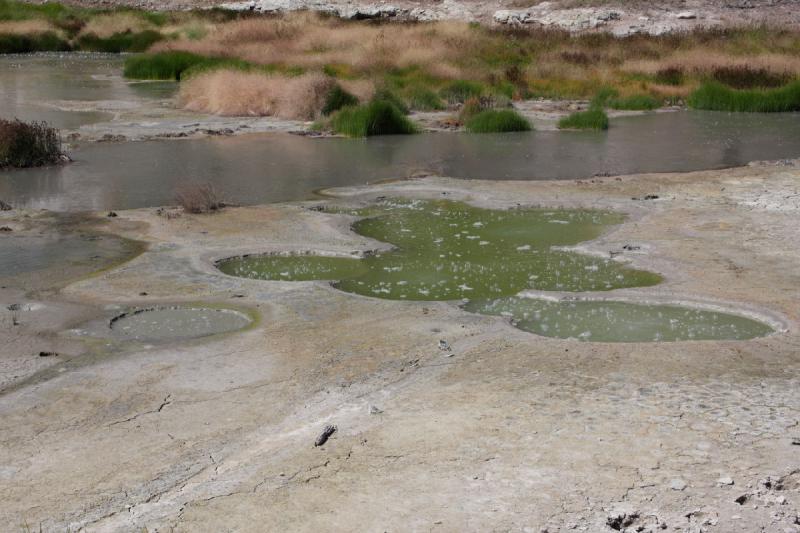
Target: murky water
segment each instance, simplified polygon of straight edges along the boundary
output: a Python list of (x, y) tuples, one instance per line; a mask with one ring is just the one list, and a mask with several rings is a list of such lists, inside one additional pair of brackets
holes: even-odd
[[(608, 132), (544, 131), (493, 135), (447, 134), (443, 133), (363, 139), (312, 139), (286, 134), (263, 134), (226, 138), (87, 144), (71, 151), (75, 164), (50, 168), (0, 172), (0, 198), (21, 206), (66, 211), (136, 208), (172, 204), (176, 185), (187, 181), (212, 182), (233, 202), (249, 204), (307, 199), (317, 188), (361, 184), (426, 171), (459, 178), (482, 179), (566, 179), (590, 177), (599, 173), (621, 174), (708, 169), (742, 165), (752, 160), (789, 158), (800, 156), (800, 114), (737, 114), (687, 111), (612, 119)], [(0, 56), (0, 117), (47, 120), (65, 129), (109, 119), (109, 113), (76, 112), (82, 102), (113, 101), (121, 110), (145, 102), (169, 97), (176, 90), (173, 83), (131, 83), (121, 78), (121, 57), (62, 53), (58, 55)]]
[(152, 309), (138, 310), (116, 318), (110, 325), (113, 335), (119, 339), (154, 342), (159, 341), (179, 340), (213, 335), (221, 333), (239, 330), (250, 324), (251, 319), (241, 312), (229, 309), (204, 308), (198, 307), (167, 307)]
[(16, 55), (0, 55), (0, 118), (18, 118), (22, 120), (43, 120), (58, 128), (65, 129), (74, 129), (80, 126), (110, 120), (114, 113), (83, 110), (91, 107), (92, 103), (103, 102), (105, 108), (132, 108), (140, 101), (170, 98), (177, 88), (175, 83), (133, 83), (122, 78), (121, 73), (124, 57), (110, 54), (56, 53), (50, 54)]
[(572, 291), (594, 291), (657, 284), (661, 279), (656, 274), (630, 269), (608, 259), (569, 252), (553, 250), (552, 246), (565, 246), (596, 238), (607, 226), (623, 221), (620, 215), (597, 211), (522, 209), (505, 211), (483, 209), (452, 201), (411, 201), (389, 200), (361, 214), (370, 215), (354, 224), (353, 229), (359, 234), (394, 245), (395, 249), (358, 259), (305, 256), (254, 256), (223, 261), (218, 266), (224, 273), (249, 278), (291, 281), (317, 279), (336, 280), (335, 286), (340, 290), (378, 298), (416, 300), (451, 300), (508, 296), (526, 289)]
[[(55, 281), (82, 275), (101, 269), (137, 252), (136, 245), (130, 241), (107, 235), (84, 234), (74, 233), (61, 234), (54, 232), (34, 235), (26, 234), (0, 233), (0, 280), (3, 284), (29, 286), (30, 280), (45, 272), (48, 279)], [(39, 286), (48, 280), (38, 280), (34, 285)]]
[(608, 132), (557, 132), (549, 131), (492, 135), (454, 134), (444, 133), (362, 139), (314, 139), (285, 134), (258, 134), (226, 138), (87, 144), (70, 153), (76, 162), (67, 166), (0, 172), (0, 198), (23, 206), (61, 210), (120, 209), (173, 204), (175, 187), (184, 182), (212, 182), (233, 202), (248, 204), (309, 199), (318, 188), (363, 184), (391, 178), (406, 177), (422, 170), (459, 178), (532, 180), (586, 178), (600, 173), (625, 174), (644, 172), (681, 171), (739, 166), (752, 160), (786, 158), (800, 156), (800, 114), (723, 114), (685, 111), (614, 119)]
[(471, 301), (463, 307), (469, 311), (484, 314), (508, 316), (518, 329), (544, 336), (598, 342), (654, 342), (716, 340), (743, 340), (764, 336), (773, 332), (772, 328), (763, 323), (738, 315), (671, 305), (650, 305), (608, 301), (556, 301), (534, 298), (513, 298), (485, 301)]

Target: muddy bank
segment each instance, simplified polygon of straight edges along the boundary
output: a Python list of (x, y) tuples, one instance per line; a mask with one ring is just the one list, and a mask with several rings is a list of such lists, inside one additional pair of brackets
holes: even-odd
[[(428, 178), (330, 191), (324, 205), (365, 206), (379, 196), (459, 199), (486, 207), (536, 206), (608, 208), (628, 213), (628, 221), (583, 247), (662, 274), (665, 283), (649, 289), (665, 297), (713, 302), (775, 317), (785, 329), (771, 336), (747, 341), (610, 344), (544, 338), (517, 330), (501, 318), (470, 314), (447, 302), (399, 302), (362, 297), (338, 291), (323, 282), (270, 282), (225, 276), (214, 267), (214, 260), (244, 253), (310, 250), (346, 254), (373, 249), (381, 244), (350, 231), (351, 217), (310, 210), (321, 202), (228, 209), (214, 216), (160, 216), (152, 209), (124, 211), (105, 230), (149, 243), (148, 251), (119, 267), (67, 286), (61, 295), (73, 302), (100, 306), (123, 302), (144, 306), (165, 301), (234, 303), (259, 313), (261, 322), (245, 332), (199, 341), (142, 347), (111, 358), (96, 357), (0, 396), (0, 485), (4, 495), (1, 522), (98, 531), (260, 529), (392, 530), (624, 530), (742, 531), (796, 529), (799, 507), (797, 441), (800, 268), (798, 165), (789, 163), (719, 171), (552, 182), (491, 182)], [(328, 423), (338, 428), (323, 446), (313, 444)], [(630, 289), (629, 298), (640, 298), (644, 289)], [(0, 342), (8, 342), (9, 329), (1, 329)]]

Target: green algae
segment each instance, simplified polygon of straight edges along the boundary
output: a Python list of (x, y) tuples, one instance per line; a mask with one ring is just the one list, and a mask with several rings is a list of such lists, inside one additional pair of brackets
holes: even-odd
[(407, 300), (446, 300), (498, 298), (513, 295), (525, 289), (568, 291), (601, 291), (658, 284), (661, 279), (657, 274), (628, 268), (610, 259), (556, 249), (597, 238), (610, 226), (622, 222), (623, 216), (605, 211), (536, 209), (491, 210), (451, 201), (386, 200), (371, 208), (351, 213), (363, 217), (352, 226), (355, 233), (394, 245), (392, 250), (373, 253), (361, 259), (325, 257), (305, 255), (276, 255), (239, 257), (220, 262), (218, 266), (225, 274), (256, 279), (297, 281), (318, 279), (335, 281), (334, 286), (343, 291), (377, 298)]
[(511, 297), (495, 300), (472, 301), (464, 305), (465, 310), (482, 314), (506, 316), (510, 318), (514, 327), (543, 336), (597, 342), (660, 342), (714, 340), (742, 340), (765, 336), (773, 332), (772, 328), (761, 322), (733, 314), (672, 305), (654, 305), (615, 301), (556, 301), (544, 299)]

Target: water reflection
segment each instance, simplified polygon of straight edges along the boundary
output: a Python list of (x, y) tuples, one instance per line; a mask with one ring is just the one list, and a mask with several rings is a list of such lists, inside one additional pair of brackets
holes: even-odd
[(685, 171), (738, 166), (753, 160), (795, 157), (800, 153), (800, 114), (735, 114), (686, 111), (615, 119), (608, 132), (536, 132), (494, 135), (436, 134), (374, 138), (367, 140), (333, 139), (312, 139), (284, 134), (263, 134), (228, 138), (87, 145), (71, 154), (77, 161), (69, 166), (0, 173), (0, 198), (20, 205), (58, 210), (117, 209), (170, 204), (175, 186), (184, 181), (209, 181), (220, 187), (231, 201), (251, 204), (309, 198), (316, 188), (368, 183), (384, 179), (408, 176), (422, 169), (454, 177), (479, 179), (568, 179), (589, 177), (599, 173), (624, 174), (643, 172)]

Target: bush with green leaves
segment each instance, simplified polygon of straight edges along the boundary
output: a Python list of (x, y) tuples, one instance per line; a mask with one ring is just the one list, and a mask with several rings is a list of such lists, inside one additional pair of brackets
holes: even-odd
[(61, 160), (62, 152), (59, 132), (44, 122), (32, 122), (28, 123), (17, 120), (0, 120), (0, 168), (7, 167), (14, 167), (18, 168), (39, 166), (57, 163)]
[(530, 122), (524, 117), (512, 109), (486, 109), (473, 115), (466, 120), (465, 126), (467, 130), (472, 133), (498, 133), (528, 131), (532, 129)]

